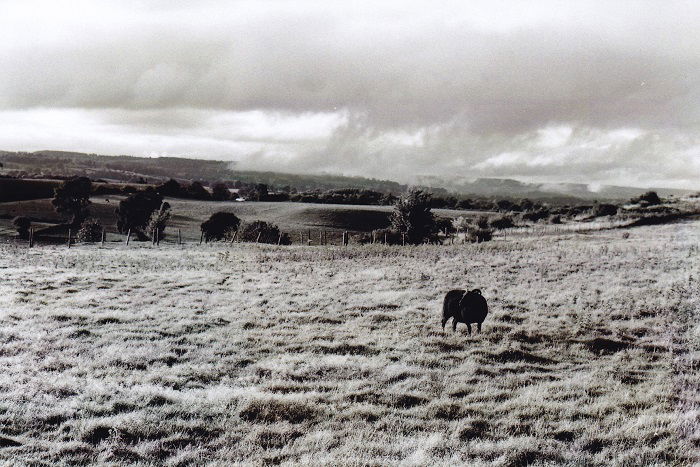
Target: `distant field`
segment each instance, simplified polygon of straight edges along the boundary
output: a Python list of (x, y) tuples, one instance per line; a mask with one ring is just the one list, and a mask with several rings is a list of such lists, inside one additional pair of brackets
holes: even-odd
[[(294, 465), (688, 465), (700, 463), (700, 293), (700, 222), (673, 225), (454, 246), (384, 247), (277, 247), (258, 245), (124, 245), (26, 248), (0, 243), (0, 459), (13, 464), (45, 465), (87, 463)], [(462, 325), (456, 334), (440, 330), (439, 315), (443, 294), (452, 287), (480, 287), (492, 306), (482, 334), (469, 337)]]
[[(365, 232), (388, 226), (392, 206), (366, 206), (279, 202), (222, 202), (187, 200), (166, 198), (172, 207), (173, 217), (166, 232), (174, 233), (180, 227), (185, 238), (190, 240), (199, 239), (200, 231), (200, 224), (216, 211), (229, 211), (234, 213), (245, 222), (260, 220), (277, 224), (282, 231), (288, 232), (294, 236), (300, 231), (312, 230), (316, 238), (320, 229), (335, 233), (334, 238), (342, 231)], [(49, 199), (34, 200), (0, 203), (0, 229), (11, 232), (10, 218), (19, 215), (28, 216), (46, 223), (65, 221), (62, 217), (54, 212)], [(114, 210), (123, 196), (106, 195), (92, 198), (91, 216), (99, 219), (109, 232), (116, 233)], [(456, 217), (460, 215), (486, 215), (490, 213), (434, 209), (436, 215), (447, 217)]]

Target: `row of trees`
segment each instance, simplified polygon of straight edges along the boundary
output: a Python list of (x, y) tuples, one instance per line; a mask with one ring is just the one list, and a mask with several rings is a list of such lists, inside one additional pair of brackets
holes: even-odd
[[(121, 201), (115, 210), (117, 231), (124, 234), (130, 233), (139, 240), (151, 240), (155, 234), (160, 239), (165, 239), (165, 229), (171, 218), (171, 205), (164, 201), (164, 193), (173, 194), (167, 189), (174, 189), (174, 183), (156, 188), (151, 187), (133, 193)], [(90, 179), (83, 177), (76, 177), (65, 181), (55, 189), (55, 195), (51, 202), (56, 212), (67, 216), (69, 220), (65, 225), (74, 231), (79, 241), (99, 241), (103, 232), (103, 227), (99, 221), (90, 217), (90, 197), (93, 191)], [(280, 232), (277, 226), (259, 220), (243, 226), (239, 218), (231, 213), (217, 212), (201, 225), (202, 234), (208, 241), (228, 239), (239, 232), (239, 240), (286, 244), (291, 243), (288, 236)], [(23, 215), (12, 220), (21, 239), (28, 238), (31, 226), (31, 220)], [(196, 185), (187, 188), (193, 193), (197, 193)]]
[[(394, 209), (390, 218), (391, 224), (389, 228), (374, 232), (373, 237), (385, 238), (389, 243), (416, 244), (438, 241), (441, 233), (454, 232), (465, 232), (469, 241), (489, 241), (495, 229), (509, 228), (515, 225), (512, 215), (507, 214), (490, 221), (485, 217), (469, 220), (461, 216), (453, 221), (434, 217), (432, 210), (435, 204), (432, 194), (415, 188), (394, 201)], [(164, 196), (176, 196), (186, 190), (192, 197), (208, 191), (196, 182), (184, 188), (173, 179), (157, 187), (150, 187), (132, 194), (120, 202), (115, 211), (117, 230), (122, 233), (130, 232), (140, 240), (146, 240), (157, 234), (160, 239), (165, 237), (164, 230), (171, 217), (171, 205), (164, 201)], [(89, 241), (98, 240), (103, 228), (96, 220), (88, 219), (92, 184), (87, 177), (78, 177), (65, 181), (56, 189), (52, 204), (56, 212), (69, 216), (69, 227), (77, 230), (79, 238)], [(258, 220), (241, 228), (241, 221), (232, 213), (218, 212), (200, 226), (203, 235), (208, 241), (228, 239), (240, 234), (239, 239), (269, 243), (290, 244), (289, 237), (273, 225)], [(561, 222), (560, 214), (549, 211), (546, 207), (522, 200), (518, 208), (527, 207), (528, 211), (518, 213), (525, 221), (536, 221), (546, 218), (555, 223)], [(589, 211), (594, 216), (615, 215), (618, 211), (618, 205), (596, 203)], [(341, 197), (354, 196), (363, 201), (378, 200), (369, 190), (336, 190)], [(630, 201), (646, 206), (656, 205), (661, 202), (655, 192), (649, 192)], [(19, 217), (13, 221), (21, 238), (29, 234), (30, 224), (29, 218)], [(224, 192), (229, 193), (228, 187), (223, 185), (212, 191), (222, 197)], [(267, 186), (259, 186), (260, 197), (264, 196)], [(513, 206), (499, 203), (504, 210)]]

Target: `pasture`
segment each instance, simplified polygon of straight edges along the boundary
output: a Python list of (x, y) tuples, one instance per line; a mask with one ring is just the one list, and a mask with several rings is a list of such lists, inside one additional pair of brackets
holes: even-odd
[[(690, 464), (700, 462), (700, 313), (700, 222), (578, 234), (520, 237), (514, 240), (451, 246), (278, 247), (252, 244), (160, 245), (51, 246), (30, 249), (5, 242), (0, 248), (0, 460), (46, 466), (61, 463), (274, 465), (279, 464), (338, 465), (531, 465), (552, 464), (593, 465)], [(454, 287), (481, 289), (491, 308), (481, 334), (467, 336), (465, 325), (443, 333), (439, 325), (443, 294)]]
[[(339, 237), (342, 231), (365, 232), (375, 229), (387, 227), (393, 206), (342, 205), (288, 202), (270, 202), (200, 201), (166, 197), (165, 201), (171, 204), (173, 216), (165, 233), (175, 234), (177, 228), (181, 229), (183, 237), (188, 240), (198, 240), (200, 236), (200, 224), (216, 211), (226, 211), (234, 213), (245, 222), (260, 220), (278, 225), (281, 230), (290, 234), (293, 240), (298, 240), (298, 232), (311, 229), (316, 239), (320, 230), (330, 232), (333, 239), (340, 243)], [(51, 200), (49, 198), (0, 203), (0, 234), (12, 235), (15, 229), (11, 226), (11, 219), (17, 215), (29, 216), (42, 227), (66, 221), (65, 217), (56, 213), (51, 204)], [(124, 196), (105, 195), (91, 197), (90, 216), (99, 220), (109, 233), (117, 234), (115, 210)], [(452, 218), (463, 216), (494, 215), (488, 212), (436, 209), (432, 211), (438, 216)]]

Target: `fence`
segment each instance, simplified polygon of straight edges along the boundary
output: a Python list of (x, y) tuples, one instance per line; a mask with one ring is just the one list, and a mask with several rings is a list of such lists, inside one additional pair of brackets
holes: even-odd
[(584, 222), (564, 224), (550, 224), (536, 225), (520, 226), (494, 231), (494, 238), (499, 238), (506, 239), (510, 237), (527, 236), (555, 235), (596, 231), (612, 229), (625, 226), (630, 222), (627, 220), (619, 220), (617, 221), (602, 221)]
[[(320, 246), (337, 246), (353, 244), (389, 244), (389, 240), (385, 234), (376, 234), (372, 232), (361, 233), (344, 231), (320, 229), (301, 229), (285, 232), (293, 245)], [(534, 236), (551, 235), (596, 231), (616, 228), (626, 225), (629, 221), (607, 221), (579, 223), (520, 226), (493, 231), (493, 240), (504, 240)], [(161, 243), (178, 245), (208, 243), (202, 233), (198, 240), (192, 236), (185, 238), (181, 229), (169, 228), (164, 231), (152, 231), (145, 242), (158, 247)], [(45, 244), (64, 244), (69, 248), (76, 244), (75, 232), (69, 229), (65, 236), (40, 237), (31, 227), (26, 243), (30, 248), (36, 245), (38, 240)], [(136, 238), (130, 230), (125, 234), (107, 232), (103, 229), (99, 240), (91, 243), (98, 243), (103, 246), (107, 243), (113, 244), (119, 242), (127, 246)], [(441, 238), (443, 244), (452, 244), (464, 242), (464, 234), (452, 234), (446, 233)], [(260, 237), (254, 242), (248, 240), (244, 241), (237, 234), (232, 237), (219, 243), (260, 243)], [(400, 243), (405, 244), (407, 240), (402, 236)], [(279, 235), (277, 243), (281, 243), (283, 235)]]

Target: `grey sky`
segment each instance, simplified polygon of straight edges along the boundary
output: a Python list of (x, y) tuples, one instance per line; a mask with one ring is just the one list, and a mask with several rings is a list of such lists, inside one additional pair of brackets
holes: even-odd
[(353, 174), (409, 181), (416, 175), (512, 177), (528, 181), (564, 181), (696, 188), (700, 187), (700, 3), (694, 2), (496, 2), (364, 2), (268, 1), (234, 2), (194, 1), (1, 1), (3, 14), (0, 18), (0, 148), (18, 150), (61, 149), (114, 154), (184, 155), (235, 160), (244, 168)]

